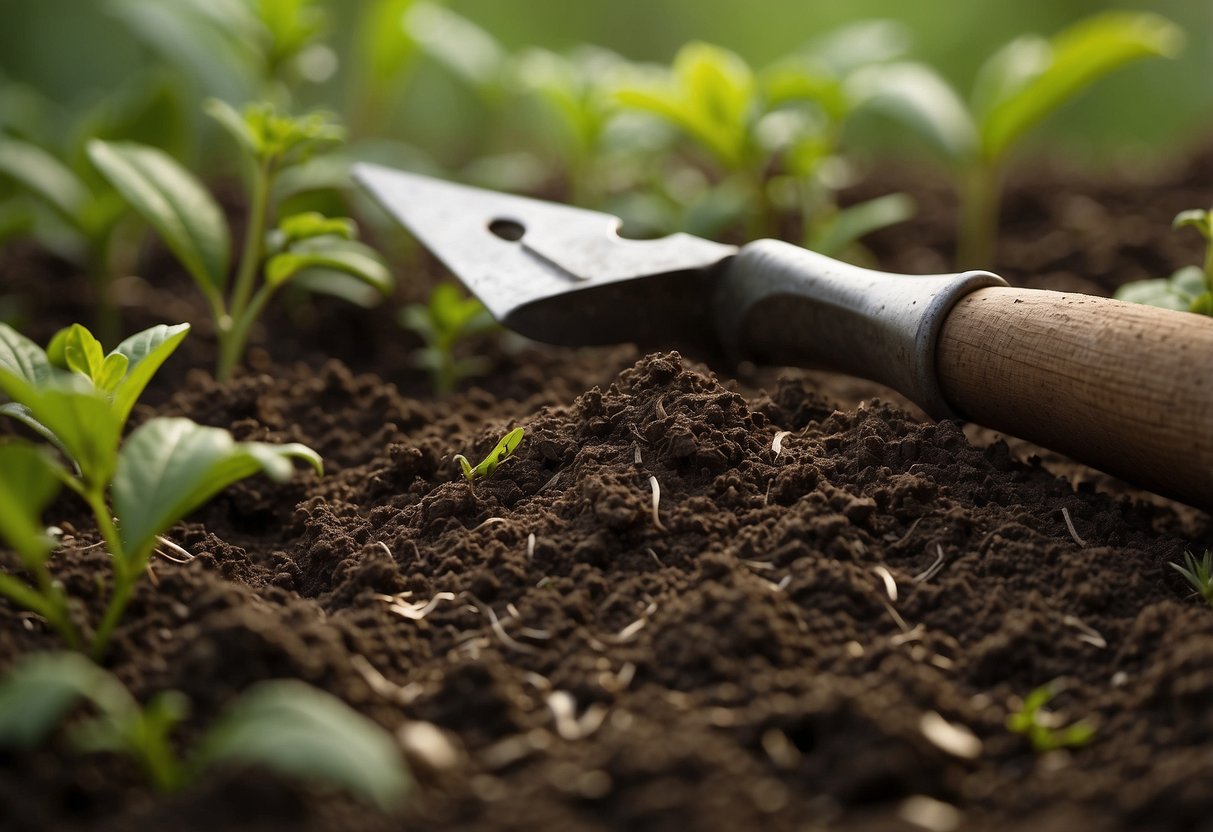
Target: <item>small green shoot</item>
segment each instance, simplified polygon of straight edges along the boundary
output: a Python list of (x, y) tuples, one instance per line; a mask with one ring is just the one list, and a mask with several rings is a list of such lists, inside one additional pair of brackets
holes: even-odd
[(491, 476), (502, 462), (512, 455), (523, 439), (524, 429), (520, 427), (512, 430), (503, 437), (499, 441), (490, 453), (480, 463), (473, 467), (463, 454), (457, 454), (454, 458), (459, 464), (465, 478), (470, 483), (474, 483), (476, 479)]
[(53, 546), (41, 531), (40, 515), (63, 484), (79, 495), (90, 509), (112, 558), (114, 581), (108, 606), (90, 641), (93, 657), (102, 656), (161, 533), (229, 485), (262, 471), (280, 483), (293, 476), (292, 460), (302, 460), (321, 472), (319, 455), (301, 444), (237, 443), (226, 430), (201, 426), (181, 417), (148, 420), (122, 440), (123, 430), (136, 401), (156, 371), (188, 333), (189, 325), (157, 326), (128, 338), (108, 355), (88, 330), (76, 324), (53, 338), (49, 354), (5, 324), (0, 324), (0, 392), (12, 400), (0, 406), (0, 414), (18, 420), (49, 442), (62, 455), (62, 460), (29, 442), (14, 439), (0, 446), (0, 533), (17, 552), (26, 571), (35, 578), (32, 586), (8, 575), (0, 575), (0, 594), (44, 617), (72, 648), (82, 646), (62, 588), (50, 576), (46, 565)]
[(1213, 550), (1206, 550), (1203, 556), (1199, 559), (1189, 551), (1184, 553), (1185, 564), (1171, 563), (1170, 566), (1178, 572), (1191, 585), (1206, 604), (1213, 606)]
[(401, 311), (400, 322), (402, 326), (418, 334), (425, 343), (425, 347), (414, 354), (415, 362), (430, 373), (436, 395), (445, 396), (453, 392), (460, 380), (484, 372), (487, 362), (482, 357), (461, 357), (455, 354), (460, 343), (476, 335), (495, 330), (498, 325), (479, 301), (473, 298), (464, 298), (456, 287), (450, 284), (440, 284), (432, 291), (427, 304), (414, 304), (407, 306)]
[(352, 239), (356, 230), (352, 221), (307, 214), (282, 218), (275, 232), (266, 233), (274, 211), (274, 184), (280, 174), (339, 144), (344, 132), (324, 114), (315, 113), (298, 118), (281, 115), (268, 104), (249, 105), (242, 115), (221, 101), (209, 101), (207, 111), (229, 131), (246, 162), (250, 210), (243, 248), (233, 280), (229, 281), (231, 234), (218, 205), (197, 179), (161, 150), (136, 143), (89, 142), (88, 153), (99, 171), (158, 233), (195, 282), (209, 304), (219, 343), (216, 379), (227, 380), (242, 357), (253, 325), (277, 290), (302, 273), (331, 277), (332, 289), (325, 289), (325, 279), (308, 281), (309, 289), (343, 295), (349, 290), (338, 278), (352, 277), (385, 295), (392, 289), (392, 275), (377, 253)]
[(1009, 152), (1032, 127), (1097, 81), (1129, 63), (1147, 57), (1176, 55), (1182, 45), (1183, 33), (1178, 27), (1157, 15), (1143, 12), (1109, 11), (1093, 15), (1046, 39), (1031, 34), (1011, 41), (987, 59), (978, 72), (968, 106), (938, 74), (924, 65), (906, 62), (876, 67), (855, 79), (869, 105), (909, 124), (956, 165), (957, 186), (962, 198), (957, 259), (962, 268), (989, 266), (993, 256), (1004, 167)]
[(394, 740), (385, 730), (332, 695), (293, 679), (258, 683), (229, 705), (183, 760), (174, 749), (169, 736), (188, 712), (188, 700), (175, 690), (158, 694), (142, 707), (118, 678), (77, 653), (47, 653), (28, 656), (11, 669), (0, 683), (0, 746), (27, 750), (39, 746), (82, 700), (89, 703), (95, 713), (73, 726), (68, 734), (79, 752), (109, 752), (132, 757), (155, 788), (163, 792), (177, 792), (211, 770), (226, 765), (258, 765), (283, 776), (309, 778), (344, 788), (366, 801), (386, 810), (398, 805), (410, 786), (410, 778)]
[(1023, 700), (1018, 710), (1008, 716), (1006, 726), (1011, 732), (1025, 736), (1038, 754), (1065, 748), (1076, 748), (1091, 743), (1095, 734), (1095, 725), (1083, 719), (1066, 726), (1058, 714), (1045, 710), (1045, 706), (1064, 689), (1059, 683), (1055, 682), (1034, 689)]
[(1187, 266), (1179, 269), (1168, 278), (1152, 279), (1130, 282), (1119, 288), (1115, 295), (1117, 299), (1170, 309), (1213, 316), (1213, 211), (1198, 209), (1182, 211), (1174, 218), (1173, 227), (1177, 229), (1188, 227), (1195, 228), (1207, 242), (1203, 269), (1196, 266)]

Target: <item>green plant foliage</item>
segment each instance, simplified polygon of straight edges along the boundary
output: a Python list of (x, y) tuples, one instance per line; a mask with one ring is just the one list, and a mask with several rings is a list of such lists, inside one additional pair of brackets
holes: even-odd
[(1196, 592), (1208, 605), (1213, 606), (1213, 550), (1206, 550), (1203, 556), (1199, 559), (1190, 552), (1185, 552), (1184, 564), (1173, 563), (1169, 564), (1194, 588)]
[(1190, 227), (1196, 229), (1206, 240), (1206, 251), (1204, 267), (1188, 266), (1179, 269), (1168, 278), (1154, 279), (1130, 282), (1119, 288), (1115, 295), (1117, 299), (1181, 311), (1186, 311), (1213, 316), (1213, 212), (1201, 209), (1194, 209), (1181, 212), (1174, 218), (1173, 227), (1177, 229)]
[(109, 355), (86, 328), (74, 324), (54, 337), (49, 354), (7, 326), (0, 323), (0, 389), (9, 399), (0, 412), (33, 428), (63, 454), (72, 469), (19, 439), (0, 446), (0, 536), (19, 552), (24, 567), (35, 580), (32, 587), (8, 575), (0, 575), (0, 593), (47, 618), (73, 648), (78, 642), (62, 589), (51, 580), (45, 564), (50, 551), (38, 517), (61, 483), (76, 492), (89, 506), (112, 557), (115, 583), (109, 605), (91, 640), (94, 655), (102, 654), (148, 561), (158, 535), (230, 484), (262, 471), (279, 482), (293, 475), (292, 460), (302, 460), (321, 473), (319, 455), (302, 445), (237, 442), (224, 430), (198, 425), (186, 419), (152, 419), (135, 430), (119, 448), (123, 429), (134, 403), (151, 378), (188, 332), (188, 325), (154, 327), (125, 340)]
[(383, 296), (390, 292), (393, 280), (384, 262), (373, 250), (351, 239), (357, 231), (352, 221), (309, 212), (282, 218), (276, 231), (266, 232), (274, 211), (273, 186), (279, 174), (339, 145), (345, 133), (327, 114), (315, 113), (297, 118), (283, 115), (267, 104), (252, 104), (241, 114), (221, 101), (211, 100), (206, 109), (232, 136), (246, 163), (250, 205), (249, 225), (234, 279), (229, 282), (231, 235), (218, 205), (196, 178), (163, 152), (143, 145), (90, 142), (87, 151), (100, 172), (159, 234), (185, 268), (208, 302), (220, 344), (215, 377), (226, 381), (242, 357), (251, 328), (278, 289), (304, 274), (309, 274), (308, 288), (344, 297), (350, 294), (342, 278), (352, 278)]
[(979, 69), (969, 105), (930, 68), (914, 63), (895, 63), (870, 69), (856, 78), (857, 91), (870, 107), (879, 109), (905, 122), (956, 164), (962, 207), (957, 256), (961, 266), (987, 266), (992, 257), (1004, 158), (1025, 133), (1066, 102), (1118, 68), (1145, 57), (1176, 55), (1182, 43), (1182, 32), (1169, 21), (1148, 12), (1110, 11), (1092, 15), (1048, 39), (1033, 35), (1015, 39), (996, 52)]
[(463, 455), (457, 454), (454, 458), (459, 464), (465, 479), (472, 483), (479, 478), (491, 476), (502, 462), (512, 455), (523, 439), (524, 433), (524, 428), (515, 428), (502, 437), (490, 453), (479, 463), (474, 468)]
[(432, 291), (427, 304), (412, 304), (401, 310), (400, 325), (420, 335), (426, 346), (415, 353), (414, 358), (417, 364), (431, 374), (436, 395), (443, 396), (450, 394), (462, 379), (479, 374), (485, 370), (486, 362), (482, 357), (463, 357), (456, 354), (459, 344), (473, 336), (498, 329), (493, 318), (478, 300), (464, 297), (456, 287), (450, 284), (440, 284)]
[(351, 709), (339, 699), (296, 680), (278, 680), (256, 684), (226, 708), (184, 761), (170, 743), (172, 731), (188, 713), (188, 700), (175, 690), (158, 694), (142, 707), (116, 677), (77, 653), (50, 653), (27, 656), (0, 680), (0, 746), (29, 750), (41, 745), (82, 700), (90, 704), (94, 713), (72, 727), (69, 735), (80, 752), (111, 752), (134, 758), (154, 786), (164, 792), (178, 791), (209, 771), (227, 765), (258, 765), (283, 776), (304, 778), (344, 788), (368, 802), (389, 810), (400, 803), (412, 782), (391, 736), (375, 723)]
[(1052, 712), (1045, 710), (1045, 706), (1063, 690), (1059, 683), (1054, 682), (1034, 689), (1023, 700), (1019, 709), (1008, 717), (1006, 725), (1011, 732), (1025, 736), (1038, 754), (1065, 748), (1076, 748), (1090, 743), (1095, 737), (1095, 725), (1089, 721), (1081, 720), (1067, 725)]

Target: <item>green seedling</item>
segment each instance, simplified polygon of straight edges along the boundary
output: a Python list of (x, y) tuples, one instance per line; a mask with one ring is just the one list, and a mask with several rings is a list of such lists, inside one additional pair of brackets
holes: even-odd
[(1128, 282), (1116, 292), (1115, 297), (1122, 300), (1177, 310), (1213, 316), (1213, 211), (1196, 209), (1181, 212), (1174, 219), (1173, 228), (1194, 227), (1206, 241), (1206, 250), (1203, 268), (1189, 265), (1180, 269), (1167, 278)]
[(907, 123), (953, 163), (961, 202), (957, 257), (961, 268), (989, 266), (993, 258), (1004, 169), (1008, 154), (1031, 128), (1100, 79), (1127, 64), (1146, 57), (1176, 55), (1183, 41), (1182, 32), (1174, 24), (1152, 13), (1111, 11), (1091, 16), (1046, 39), (1032, 34), (1013, 40), (992, 55), (979, 70), (968, 105), (935, 71), (918, 63), (898, 63), (874, 68), (855, 79), (863, 97), (873, 106)]
[(234, 278), (230, 281), (231, 235), (218, 204), (197, 180), (169, 156), (156, 148), (132, 143), (90, 142), (87, 152), (100, 172), (158, 233), (200, 289), (210, 308), (219, 344), (216, 379), (228, 380), (243, 355), (251, 329), (276, 291), (306, 271), (310, 274), (309, 288), (342, 296), (348, 292), (344, 280), (351, 277), (386, 295), (391, 290), (392, 278), (380, 256), (355, 240), (353, 221), (306, 214), (282, 218), (276, 232), (266, 233), (275, 210), (273, 186), (279, 174), (340, 143), (344, 132), (322, 113), (295, 118), (281, 115), (267, 104), (250, 105), (242, 115), (218, 100), (209, 101), (207, 111), (230, 132), (247, 165), (249, 212), (244, 244)]
[(460, 380), (482, 373), (486, 367), (487, 361), (480, 357), (460, 357), (455, 354), (460, 343), (476, 335), (495, 330), (498, 325), (479, 301), (473, 298), (464, 298), (456, 287), (450, 284), (440, 284), (432, 291), (427, 304), (412, 304), (402, 309), (400, 320), (402, 326), (418, 334), (425, 343), (425, 347), (414, 354), (415, 362), (430, 373), (436, 394), (442, 397), (453, 392)]
[(1206, 550), (1204, 554), (1199, 560), (1190, 552), (1185, 552), (1185, 561), (1184, 565), (1177, 563), (1170, 564), (1195, 590), (1198, 595), (1209, 605), (1213, 607), (1213, 550)]
[(1045, 706), (1062, 690), (1062, 686), (1055, 682), (1034, 689), (1023, 700), (1018, 710), (1008, 716), (1006, 726), (1011, 732), (1025, 736), (1037, 753), (1044, 753), (1060, 749), (1081, 747), (1091, 742), (1095, 734), (1095, 727), (1090, 721), (1082, 720), (1067, 725), (1056, 713), (1045, 710)]
[(465, 478), (469, 483), (473, 483), (477, 479), (491, 476), (502, 462), (511, 456), (523, 439), (524, 429), (520, 427), (512, 430), (503, 437), (486, 457), (474, 467), (470, 463), (462, 454), (457, 454), (454, 458), (459, 464)]
[(63, 484), (80, 496), (90, 508), (113, 562), (113, 590), (105, 612), (92, 637), (90, 649), (95, 658), (103, 654), (161, 533), (228, 486), (261, 471), (280, 483), (293, 476), (292, 460), (302, 460), (321, 472), (320, 456), (304, 445), (236, 442), (226, 430), (201, 426), (183, 417), (150, 419), (122, 440), (123, 428), (136, 401), (156, 371), (189, 331), (188, 325), (157, 326), (128, 338), (108, 355), (87, 329), (76, 324), (54, 338), (48, 353), (7, 326), (0, 324), (0, 389), (11, 401), (0, 406), (0, 413), (19, 421), (47, 440), (60, 455), (17, 438), (0, 445), (0, 534), (16, 552), (34, 584), (0, 573), (0, 594), (44, 617), (71, 647), (82, 647), (63, 588), (51, 579), (47, 564), (54, 546), (41, 529), (40, 514)]
[(837, 207), (836, 190), (844, 183), (846, 166), (840, 148), (842, 128), (859, 103), (850, 93), (849, 79), (865, 65), (889, 59), (898, 48), (891, 37), (872, 35), (890, 24), (877, 23), (843, 29), (758, 74), (736, 54), (708, 44), (691, 43), (679, 51), (670, 70), (620, 86), (615, 97), (622, 107), (652, 113), (679, 129), (706, 155), (723, 181), (705, 197), (703, 212), (724, 217), (745, 215), (749, 220), (748, 237), (780, 236), (782, 208), (799, 211), (804, 228), (803, 242), (821, 252), (838, 256), (865, 233), (908, 218), (914, 208), (906, 196), (895, 195), (844, 210)]
[(161, 792), (177, 792), (210, 771), (227, 765), (258, 765), (283, 776), (305, 778), (344, 788), (366, 801), (387, 810), (399, 805), (411, 782), (395, 741), (385, 730), (337, 698), (297, 680), (276, 680), (256, 684), (227, 707), (183, 759), (170, 743), (173, 730), (187, 715), (189, 702), (179, 691), (160, 692), (142, 707), (117, 677), (76, 653), (46, 653), (27, 656), (0, 679), (0, 746), (29, 751), (44, 743), (59, 724), (83, 702), (90, 704), (92, 713), (73, 724), (67, 734), (79, 753), (108, 752), (133, 758), (153, 786)]

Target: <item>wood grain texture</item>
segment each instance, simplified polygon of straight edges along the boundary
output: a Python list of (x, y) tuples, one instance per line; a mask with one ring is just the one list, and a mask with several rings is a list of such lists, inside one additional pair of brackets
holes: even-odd
[(1213, 319), (1086, 295), (1010, 288), (986, 288), (974, 292), (958, 302), (944, 323), (936, 352), (938, 378), (947, 401), (969, 420), (1042, 445), (1153, 491), (1213, 512)]

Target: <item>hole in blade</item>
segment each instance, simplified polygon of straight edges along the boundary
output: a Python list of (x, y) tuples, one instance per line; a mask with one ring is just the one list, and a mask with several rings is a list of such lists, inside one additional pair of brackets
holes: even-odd
[(494, 235), (504, 240), (511, 241), (518, 241), (525, 235), (525, 227), (520, 223), (514, 220), (506, 219), (496, 219), (489, 223), (488, 228)]

